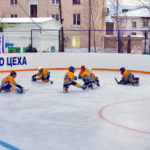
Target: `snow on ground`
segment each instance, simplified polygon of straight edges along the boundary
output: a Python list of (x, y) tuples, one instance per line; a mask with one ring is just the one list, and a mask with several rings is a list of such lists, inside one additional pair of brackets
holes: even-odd
[[(36, 72), (19, 72), (16, 79), (17, 83), (21, 85), (28, 90), (23, 94), (16, 94), (15, 92), (7, 93), (0, 93), (0, 148), (5, 150), (82, 150), (149, 150), (150, 146), (150, 108), (150, 94), (149, 90), (150, 84), (150, 76), (142, 74), (134, 74), (140, 78), (140, 86), (119, 85), (115, 82), (114, 77), (121, 79), (119, 72), (111, 72), (95, 71), (96, 75), (100, 78), (101, 87), (93, 89), (83, 90), (72, 86), (67, 94), (62, 92), (63, 78), (66, 71), (51, 71), (51, 79), (55, 83), (52, 85), (48, 83), (34, 82), (31, 81), (31, 76)], [(0, 73), (0, 79), (2, 80), (9, 73)], [(76, 71), (76, 75), (78, 75), (78, 71)], [(78, 83), (82, 83), (79, 79)]]

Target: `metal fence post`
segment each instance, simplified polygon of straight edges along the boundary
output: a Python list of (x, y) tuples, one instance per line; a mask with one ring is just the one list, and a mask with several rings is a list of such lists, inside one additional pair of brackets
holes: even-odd
[(120, 30), (118, 30), (118, 53), (120, 53)]
[(59, 43), (58, 48), (59, 46), (59, 52), (61, 52), (61, 51), (60, 38), (61, 30), (59, 30)]
[(31, 29), (31, 50), (32, 52), (33, 40), (33, 36), (32, 38), (33, 32), (32, 34), (33, 29)]
[(88, 51), (90, 54), (91, 50), (91, 30), (89, 30), (89, 40)]
[(145, 34), (143, 35), (145, 35), (144, 48), (144, 54), (146, 54), (146, 45), (147, 33), (145, 29)]

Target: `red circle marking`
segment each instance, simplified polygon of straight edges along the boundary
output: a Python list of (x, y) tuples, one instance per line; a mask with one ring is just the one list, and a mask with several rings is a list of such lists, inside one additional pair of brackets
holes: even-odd
[(107, 122), (108, 123), (115, 126), (128, 130), (135, 132), (143, 133), (146, 134), (150, 134), (150, 132), (140, 130), (132, 128), (122, 125), (116, 123), (111, 121), (108, 119), (103, 115), (103, 111), (109, 107), (113, 106), (114, 105), (125, 103), (131, 102), (142, 101), (147, 101), (145, 100), (130, 100), (126, 101), (123, 101), (110, 104), (104, 106), (100, 109), (99, 114), (100, 118)]

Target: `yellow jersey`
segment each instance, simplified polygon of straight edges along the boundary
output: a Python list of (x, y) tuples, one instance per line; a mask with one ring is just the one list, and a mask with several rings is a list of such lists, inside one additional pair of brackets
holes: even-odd
[(126, 70), (125, 70), (122, 75), (124, 79), (125, 78), (128, 78), (131, 72)]
[(89, 72), (91, 80), (92, 79), (96, 79), (96, 77), (94, 73), (90, 71)]
[(74, 79), (74, 73), (69, 71), (69, 72), (66, 73), (64, 77), (64, 82), (72, 82)]
[(13, 83), (16, 83), (14, 79), (14, 77), (9, 75), (10, 76), (5, 77), (2, 81), (1, 83), (3, 84), (3, 83), (7, 82), (13, 85), (15, 84)]
[(47, 77), (48, 71), (46, 68), (43, 68), (42, 72), (38, 72), (37, 75), (43, 77)]
[(90, 73), (86, 70), (88, 69), (86, 67), (84, 71), (80, 70), (79, 75), (81, 78), (88, 77), (90, 77)]

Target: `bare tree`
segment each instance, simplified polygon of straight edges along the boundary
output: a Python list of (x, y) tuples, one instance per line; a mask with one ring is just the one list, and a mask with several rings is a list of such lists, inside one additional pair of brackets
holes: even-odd
[(150, 11), (150, 0), (139, 0), (139, 1), (141, 5), (141, 7), (145, 7), (146, 8)]
[[(120, 14), (119, 10), (122, 3), (122, 0), (112, 0), (112, 6), (111, 4), (114, 13), (112, 17), (113, 23), (114, 21), (115, 29), (115, 30), (119, 32), (118, 36), (118, 40), (119, 44), (120, 48), (119, 46), (121, 52), (123, 52), (124, 47), (124, 43), (122, 37), (123, 39), (124, 33), (125, 31), (124, 30), (127, 24), (127, 17), (125, 12), (124, 15), (122, 17), (118, 14)], [(122, 29), (123, 31), (121, 31)]]
[(82, 12), (83, 11), (85, 12), (83, 18), (82, 17), (83, 23), (83, 24), (82, 28), (87, 30), (91, 30), (91, 42), (95, 52), (97, 51), (97, 43), (100, 43), (99, 38), (100, 40), (100, 34), (103, 32), (99, 33), (95, 30), (104, 30), (105, 28), (105, 19), (107, 14), (105, 5), (105, 0), (99, 1), (101, 0), (88, 0), (88, 3), (82, 3), (83, 8)]

